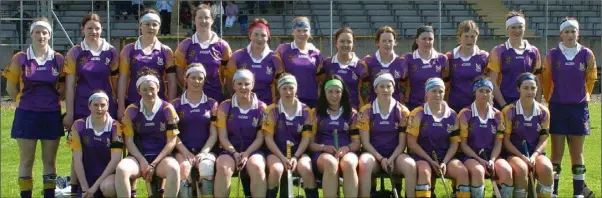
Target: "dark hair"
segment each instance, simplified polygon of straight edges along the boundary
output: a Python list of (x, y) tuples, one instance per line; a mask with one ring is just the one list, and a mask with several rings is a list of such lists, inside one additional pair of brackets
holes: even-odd
[(340, 104), (343, 109), (343, 115), (342, 113), (343, 118), (347, 120), (351, 118), (352, 108), (350, 102), (349, 92), (347, 88), (347, 86), (343, 80), (339, 75), (329, 75), (319, 87), (320, 96), (317, 102), (316, 109), (316, 115), (319, 116), (325, 116), (323, 117), (329, 116), (327, 109), (329, 108), (329, 104), (326, 97), (326, 93), (325, 84), (330, 80), (335, 79), (339, 80), (343, 83), (342, 96), (340, 102)]
[(89, 13), (87, 14), (89, 15), (84, 16), (81, 22), (81, 28), (83, 29), (87, 22), (91, 20), (99, 22), (102, 25), (101, 19), (100, 19), (99, 15), (95, 14), (97, 13), (91, 12)]
[(380, 40), (381, 36), (381, 34), (386, 33), (391, 33), (393, 35), (393, 39), (396, 39), (397, 34), (393, 28), (389, 26), (381, 26), (383, 27), (378, 28), (376, 32), (376, 36), (375, 41), (377, 44)]
[(335, 39), (334, 38), (334, 43), (336, 43), (340, 35), (344, 33), (348, 33), (352, 35), (352, 39), (354, 39), (354, 34), (351, 28), (347, 27), (344, 27), (340, 28), (334, 33)]
[(507, 15), (507, 19), (506, 20), (516, 16), (524, 17), (524, 14), (522, 12), (513, 10), (514, 11), (510, 11)]
[[(476, 77), (475, 77), (472, 82), (471, 85), (471, 89), (473, 88), (476, 83), (483, 80), (487, 80), (491, 81), (489, 77), (485, 75), (480, 75)], [(474, 99), (475, 101), (475, 97), (474, 95), (475, 95), (473, 91), (473, 101)]]
[(264, 18), (254, 18), (250, 24), (248, 25), (251, 26), (254, 24), (258, 23), (262, 23), (266, 25), (268, 25), (268, 21)]
[(535, 75), (529, 72), (526, 72), (521, 74), (517, 77), (516, 82), (516, 84), (517, 88), (521, 88), (520, 87), (525, 80), (527, 80), (527, 78), (533, 78), (533, 80), (537, 82), (537, 79)]
[(430, 32), (434, 33), (432, 26), (423, 26), (419, 28), (418, 28), (414, 37), (414, 41), (412, 45), (412, 51), (414, 51), (418, 49), (418, 45), (416, 41), (416, 39), (418, 39), (421, 33), (426, 32)]
[(137, 78), (139, 78), (146, 75), (152, 75), (158, 78), (158, 72), (148, 67), (143, 67), (137, 74)]
[(194, 22), (198, 11), (205, 9), (209, 11), (211, 17), (213, 18), (214, 13), (213, 12), (211, 9), (210, 5), (204, 4), (200, 4), (199, 6), (195, 7), (192, 11), (192, 21)]

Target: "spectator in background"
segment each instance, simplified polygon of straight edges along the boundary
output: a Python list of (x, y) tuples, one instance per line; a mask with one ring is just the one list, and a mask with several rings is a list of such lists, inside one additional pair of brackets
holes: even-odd
[(237, 5), (236, 6), (235, 1), (228, 1), (228, 3), (226, 7), (226, 16), (227, 16), (226, 20), (225, 27), (231, 28), (235, 22), (236, 22), (239, 9)]
[(269, 3), (268, 1), (246, 1), (247, 6), (248, 10), (249, 8), (250, 14), (254, 14), (254, 12), (256, 9), (261, 11), (262, 14), (266, 14), (267, 12), (267, 7)]
[(138, 19), (139, 10), (140, 11), (144, 11), (144, 5), (143, 0), (132, 0), (132, 3), (129, 10), (129, 14), (135, 15), (134, 16), (137, 21)]
[[(124, 1), (117, 1), (115, 2), (116, 10), (116, 14), (119, 14), (124, 17), (124, 20), (127, 20), (127, 18), (129, 7), (128, 2)], [(119, 15), (118, 15), (116, 16), (115, 16), (118, 21), (119, 19)]]
[(158, 9), (160, 16), (162, 22), (163, 20), (163, 23), (161, 23), (160, 32), (161, 30), (160, 34), (163, 36), (167, 36), (170, 35), (171, 27), (171, 16), (173, 4), (173, 0), (157, 0), (156, 3), (157, 11)]
[[(19, 44), (25, 44), (25, 42), (28, 36), (29, 31), (30, 32), (29, 28), (32, 22), (32, 18), (27, 12), (23, 11), (23, 19), (22, 23), (23, 25), (23, 29), (21, 29), (21, 24), (20, 20), (15, 20), (12, 22), (16, 24), (17, 35), (19, 42)], [(20, 18), (21, 16), (20, 12), (21, 8), (19, 5), (16, 14), (12, 17), (15, 18)], [(23, 36), (18, 36), (21, 35)]]
[(191, 21), (193, 20), (191, 10), (192, 10), (191, 5), (188, 1), (180, 1), (180, 24), (183, 25), (184, 28), (188, 28), (193, 29)]
[(221, 30), (220, 25), (223, 24), (222, 19), (222, 18), (224, 14), (224, 9), (222, 5), (218, 2), (210, 2), (210, 0), (208, 5), (212, 6), (211, 7), (211, 10), (214, 15), (214, 19), (215, 21), (213, 24), (213, 30), (218, 34), (220, 34)]

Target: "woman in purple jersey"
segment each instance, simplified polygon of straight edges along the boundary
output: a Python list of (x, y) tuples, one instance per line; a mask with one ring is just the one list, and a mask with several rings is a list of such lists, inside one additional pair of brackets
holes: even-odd
[(311, 28), (309, 19), (306, 17), (296, 17), (292, 23), (292, 34), (294, 38), (292, 42), (279, 45), (276, 51), (276, 53), (282, 63), (285, 72), (292, 74), (298, 79), (303, 79), (303, 83), (299, 84), (297, 95), (300, 101), (311, 108), (315, 107), (318, 97), (318, 83), (317, 74), (320, 69), (322, 61), (322, 57), (319, 50), (311, 43), (307, 42), (311, 37)]
[(269, 41), (271, 35), (268, 23), (264, 18), (255, 18), (250, 26), (248, 34), (250, 41), (246, 48), (240, 49), (234, 52), (227, 65), (227, 70), (226, 85), (232, 95), (234, 92), (232, 85), (232, 75), (239, 69), (248, 69), (253, 73), (255, 78), (254, 81), (253, 92), (257, 94), (260, 100), (268, 105), (273, 103), (276, 96), (275, 85), (277, 75), (283, 72), (282, 63), (277, 57), (277, 55), (270, 49), (268, 41)]
[[(484, 197), (484, 185), (485, 175), (488, 175), (494, 179), (497, 179), (501, 187), (500, 193), (502, 197), (512, 197), (513, 191), (512, 171), (510, 166), (507, 161), (499, 156), (502, 150), (502, 142), (504, 135), (504, 129), (503, 116), (501, 112), (493, 107), (491, 103), (493, 86), (492, 82), (486, 76), (478, 76), (474, 81), (472, 87), (474, 95), (474, 102), (470, 105), (464, 108), (458, 113), (458, 117), (460, 128), (460, 135), (462, 139), (460, 146), (464, 157), (460, 158), (470, 173), (471, 197)], [(495, 173), (494, 177), (488, 173)]]
[(479, 34), (479, 29), (474, 21), (470, 20), (462, 21), (458, 26), (457, 37), (460, 45), (451, 51), (446, 53), (449, 67), (444, 72), (444, 76), (449, 83), (449, 86), (446, 91), (448, 105), (457, 112), (471, 104), (473, 95), (472, 86), (473, 80), (478, 76), (483, 75), (488, 59), (488, 52), (479, 49), (477, 42)]
[(262, 149), (264, 138), (263, 134), (259, 132), (261, 125), (261, 120), (266, 106), (253, 91), (255, 84), (255, 76), (250, 70), (244, 69), (239, 69), (232, 76), (232, 82), (235, 93), (232, 98), (221, 103), (217, 115), (217, 125), (219, 132), (219, 138), (222, 149), (217, 161), (217, 165), (215, 193), (216, 197), (228, 197), (230, 192), (231, 178), (235, 171), (243, 171), (240, 175), (239, 179), (243, 185), (245, 196), (260, 197), (266, 197), (266, 189), (265, 158)]
[(215, 14), (207, 4), (201, 4), (192, 12), (196, 31), (191, 37), (180, 42), (174, 54), (178, 80), (181, 86), (185, 85), (185, 74), (187, 66), (192, 63), (201, 63), (205, 68), (207, 72), (207, 76), (205, 80), (204, 88), (205, 94), (209, 97), (214, 99), (219, 102), (225, 100), (225, 93), (228, 92), (224, 89), (225, 67), (231, 55), (231, 50), (228, 43), (211, 30), (214, 20)]
[[(402, 102), (406, 100), (403, 99), (404, 94), (401, 90), (402, 86), (401, 80), (403, 76), (405, 76), (407, 71), (407, 67), (405, 67), (405, 56), (398, 56), (393, 48), (397, 46), (396, 39), (397, 34), (393, 28), (389, 26), (382, 26), (376, 32), (376, 39), (375, 41), (378, 49), (373, 56), (368, 55), (363, 59), (366, 63), (368, 67), (368, 74), (371, 82), (375, 79), (377, 74), (381, 72), (387, 72), (392, 74), (395, 80), (396, 84), (393, 91), (393, 98), (398, 101)], [(372, 101), (376, 98), (376, 93), (373, 91), (371, 86), (365, 86), (360, 91), (362, 95), (369, 95), (369, 97), (363, 98), (364, 105)]]
[[(186, 197), (192, 197), (194, 183), (197, 182), (201, 188), (196, 191), (204, 196), (213, 195), (211, 191), (207, 191), (207, 189), (212, 189), (214, 171), (215, 154), (211, 152), (217, 141), (217, 130), (215, 127), (215, 117), (218, 105), (217, 101), (207, 96), (203, 91), (203, 87), (206, 75), (206, 71), (201, 63), (192, 63), (188, 68), (185, 74), (186, 89), (181, 96), (171, 102), (179, 116), (178, 126), (179, 132), (176, 147), (177, 151), (175, 156), (180, 166), (180, 190), (179, 195)], [(194, 168), (198, 170), (198, 175), (191, 175), (191, 170)]]
[[(360, 109), (357, 127), (359, 130), (363, 151), (359, 158), (358, 172), (360, 181), (359, 184), (359, 197), (367, 197), (371, 196), (371, 190), (376, 188), (372, 181), (374, 174), (381, 172), (402, 175), (406, 178), (406, 197), (413, 197), (416, 181), (416, 173), (415, 162), (408, 154), (403, 151), (406, 149), (406, 129), (408, 117), (410, 113), (406, 107), (393, 98), (394, 88), (396, 83), (393, 76), (389, 73), (381, 72), (376, 77), (372, 85), (373, 89), (376, 93), (376, 99), (370, 103), (365, 105)], [(401, 184), (395, 184), (397, 190), (401, 191)]]
[(64, 78), (65, 74), (63, 70), (64, 57), (52, 49), (48, 44), (52, 34), (52, 28), (47, 18), (39, 18), (34, 20), (29, 29), (32, 43), (25, 51), (19, 52), (13, 56), (9, 65), (5, 69), (1, 75), (7, 78), (6, 91), (17, 105), (15, 112), (11, 133), (11, 137), (17, 140), (19, 154), (18, 183), (21, 197), (32, 197), (33, 182), (32, 177), (32, 169), (34, 164), (37, 141), (41, 140), (42, 144), (43, 180), (44, 184), (44, 197), (53, 197), (56, 184), (56, 156), (60, 138), (65, 133), (61, 125), (61, 111), (60, 98), (64, 89)]
[(515, 82), (515, 87), (519, 90), (520, 98), (516, 101), (506, 106), (503, 110), (505, 121), (505, 134), (503, 142), (504, 150), (502, 154), (510, 164), (512, 168), (514, 184), (514, 197), (527, 197), (528, 179), (528, 175), (532, 170), (534, 178), (538, 180), (537, 185), (533, 184), (537, 192), (537, 197), (551, 197), (553, 192), (553, 170), (551, 161), (545, 155), (545, 148), (549, 137), (550, 115), (548, 109), (542, 104), (535, 100), (538, 90), (537, 81), (536, 76), (530, 73), (522, 73)]
[(454, 180), (455, 196), (459, 198), (470, 197), (469, 174), (467, 169), (462, 162), (455, 157), (461, 140), (456, 112), (448, 106), (444, 100), (445, 88), (444, 82), (439, 78), (432, 78), (426, 81), (424, 90), (425, 94), (425, 104), (412, 110), (408, 126), (408, 147), (412, 154), (411, 155), (416, 161), (416, 167), (418, 175), (416, 189), (416, 197), (431, 197), (431, 190), (435, 185), (433, 178), (444, 176), (449, 177)]
[(77, 174), (77, 178), (72, 178), (79, 181), (81, 185), (81, 192), (78, 192), (78, 196), (85, 197), (116, 197), (115, 184), (115, 172), (117, 165), (121, 159), (124, 142), (123, 136), (119, 122), (111, 117), (108, 112), (109, 100), (107, 94), (102, 91), (97, 91), (88, 98), (91, 115), (86, 118), (79, 119), (74, 122), (69, 139), (69, 145), (72, 150), (73, 162), (73, 166)]
[[(126, 109), (122, 121), (124, 126), (125, 142), (129, 156), (121, 160), (117, 167), (115, 179), (117, 193), (118, 197), (130, 197), (131, 187), (130, 180), (143, 177), (149, 184), (155, 176), (165, 179), (165, 197), (176, 197), (179, 191), (180, 175), (180, 167), (176, 159), (171, 154), (177, 143), (177, 136), (179, 132), (177, 122), (179, 118), (173, 106), (167, 102), (160, 99), (158, 95), (160, 81), (158, 79), (155, 71), (149, 68), (145, 68), (139, 72), (139, 76), (136, 82), (136, 86), (142, 98), (139, 102), (133, 103)], [(147, 189), (150, 191), (154, 189)]]
[(358, 109), (364, 104), (363, 98), (369, 97), (366, 95), (362, 95), (360, 90), (366, 89), (362, 87), (369, 86), (369, 84), (363, 84), (365, 83), (369, 83), (367, 67), (366, 63), (362, 60), (353, 52), (354, 48), (354, 35), (352, 29), (345, 27), (337, 30), (334, 35), (335, 41), (335, 45), (337, 49), (337, 53), (331, 57), (325, 58), (322, 63), (322, 67), (319, 72), (320, 76), (319, 80), (321, 81), (328, 75), (339, 75), (347, 86), (348, 84), (349, 99), (353, 108)]
[[(305, 191), (307, 198), (316, 198), (319, 196), (314, 175), (311, 166), (311, 158), (305, 154), (310, 142), (312, 134), (311, 115), (311, 109), (308, 107), (297, 98), (297, 80), (292, 74), (284, 73), (279, 79), (277, 86), (280, 98), (277, 103), (270, 105), (265, 111), (262, 125), (262, 129), (265, 139), (265, 144), (271, 153), (267, 157), (268, 174), (267, 183), (268, 188), (266, 197), (273, 198), (278, 194), (278, 188), (283, 173), (287, 170), (299, 173), (304, 182)], [(281, 196), (287, 192), (280, 191)], [(287, 189), (285, 187), (280, 189)]]
[[(120, 52), (119, 79), (118, 98), (119, 104), (117, 116), (120, 120), (126, 107), (130, 104), (139, 101), (140, 97), (135, 86), (135, 81), (137, 73), (144, 67), (148, 67), (154, 70), (159, 74), (158, 78), (167, 83), (161, 83), (159, 97), (164, 100), (170, 101), (176, 98), (177, 86), (176, 69), (172, 50), (166, 45), (162, 44), (157, 37), (162, 22), (157, 12), (151, 9), (147, 9), (142, 14), (139, 23), (141, 35), (136, 42), (125, 45)], [(171, 23), (169, 20), (162, 23)]]
[(322, 188), (324, 192), (323, 197), (336, 197), (339, 189), (339, 175), (343, 175), (343, 191), (345, 197), (357, 197), (358, 193), (358, 177), (357, 173), (358, 157), (356, 153), (360, 150), (360, 146), (359, 131), (356, 126), (357, 111), (351, 107), (348, 91), (341, 77), (337, 75), (331, 75), (320, 87), (320, 95), (317, 106), (314, 110), (313, 132), (314, 136), (310, 145), (310, 149), (314, 152), (312, 156), (312, 161), (315, 169), (319, 171), (322, 175)]
[[(510, 38), (504, 43), (493, 48), (490, 54), (487, 69), (487, 74), (491, 79), (494, 84), (494, 90), (495, 107), (501, 109), (508, 104), (512, 103), (519, 99), (519, 94), (515, 86), (515, 81), (520, 74), (526, 72), (530, 72), (538, 76), (541, 72), (541, 59), (539, 51), (535, 46), (531, 45), (528, 41), (523, 39), (526, 28), (526, 21), (523, 14), (517, 11), (513, 11), (508, 14), (505, 27)], [(536, 98), (539, 102), (541, 98), (541, 88)]]
[(548, 51), (544, 64), (542, 77), (543, 93), (545, 99), (549, 105), (550, 113), (555, 115), (551, 117), (550, 133), (552, 140), (552, 154), (551, 159), (553, 163), (555, 175), (554, 178), (554, 195), (558, 195), (558, 189), (561, 166), (561, 162), (564, 154), (565, 142), (565, 138), (568, 142), (569, 150), (571, 159), (573, 179), (573, 195), (589, 197), (592, 192), (584, 183), (586, 169), (583, 157), (584, 141), (585, 137), (590, 133), (590, 123), (588, 103), (594, 87), (597, 77), (597, 68), (594, 54), (590, 49), (578, 43), (579, 33), (579, 23), (573, 18), (567, 18), (560, 25), (560, 34), (562, 41), (557, 47)]
[(405, 104), (409, 109), (413, 109), (424, 104), (425, 96), (424, 87), (427, 80), (431, 78), (443, 78), (443, 71), (447, 69), (448, 65), (447, 56), (438, 52), (434, 48), (434, 29), (430, 26), (423, 26), (418, 28), (414, 37), (414, 42), (412, 46), (412, 52), (406, 54), (405, 57), (406, 65), (404, 66), (407, 70), (407, 76), (403, 78), (405, 89)]

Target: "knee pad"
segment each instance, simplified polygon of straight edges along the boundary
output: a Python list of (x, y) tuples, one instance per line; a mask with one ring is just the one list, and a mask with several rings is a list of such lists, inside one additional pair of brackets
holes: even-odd
[(515, 189), (514, 192), (514, 197), (519, 198), (525, 198), (527, 197), (527, 193), (526, 189)]
[(586, 168), (585, 165), (573, 165), (572, 168), (572, 173), (575, 175), (582, 175), (586, 172)]
[(201, 158), (200, 162), (199, 163), (199, 175), (202, 177), (206, 177), (213, 176), (214, 174), (215, 163), (215, 159), (207, 158)]
[(430, 185), (428, 184), (420, 184), (416, 185), (416, 197), (431, 197)]
[(43, 175), (43, 189), (55, 189), (56, 187), (56, 181), (57, 175), (55, 174), (46, 174), (48, 175)]
[(474, 187), (474, 186), (470, 188), (470, 191), (471, 197), (484, 197), (484, 185), (480, 185), (482, 186)]
[(514, 188), (513, 186), (509, 186), (505, 184), (501, 184), (501, 186), (500, 193), (503, 198), (509, 198), (513, 197)]
[(20, 191), (31, 191), (33, 188), (33, 181), (31, 177), (19, 177), (18, 182), (18, 184)]
[(214, 193), (213, 189), (214, 189), (214, 180), (202, 179), (200, 183), (201, 183), (201, 194), (204, 195), (213, 195)]

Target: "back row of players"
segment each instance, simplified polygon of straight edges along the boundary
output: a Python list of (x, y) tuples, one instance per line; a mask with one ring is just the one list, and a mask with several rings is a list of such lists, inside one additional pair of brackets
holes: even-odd
[[(427, 25), (417, 30), (411, 53), (399, 57), (393, 49), (396, 45), (396, 32), (389, 26), (378, 28), (376, 35), (377, 52), (361, 59), (353, 53), (354, 34), (350, 28), (341, 28), (334, 34), (338, 54), (324, 59), (319, 50), (308, 41), (311, 36), (311, 26), (306, 16), (293, 19), (293, 42), (282, 44), (274, 51), (269, 49), (270, 29), (265, 19), (255, 19), (249, 29), (250, 45), (232, 53), (227, 43), (210, 30), (213, 20), (211, 10), (201, 5), (194, 13), (196, 32), (192, 37), (181, 42), (174, 53), (156, 38), (161, 21), (155, 10), (147, 10), (140, 19), (141, 35), (137, 42), (125, 45), (120, 54), (101, 37), (102, 28), (99, 16), (92, 13), (82, 19), (83, 42), (70, 50), (65, 58), (47, 45), (53, 30), (46, 19), (35, 20), (30, 29), (32, 44), (26, 51), (17, 53), (2, 75), (8, 79), (7, 90), (18, 103), (11, 136), (18, 140), (20, 154), (19, 181), (22, 196), (31, 197), (32, 181), (31, 172), (37, 140), (42, 140), (45, 196), (53, 196), (55, 177), (55, 161), (59, 138), (64, 135), (61, 123), (72, 130), (69, 140), (74, 156), (73, 169), (80, 183), (72, 183), (74, 189), (87, 194), (130, 196), (130, 180), (142, 176), (149, 180), (155, 175), (166, 178), (165, 195), (173, 198), (186, 185), (191, 166), (199, 167), (202, 194), (228, 196), (232, 172), (244, 166), (250, 176), (251, 190), (246, 193), (255, 197), (276, 196), (280, 176), (285, 168), (296, 170), (304, 179), (307, 196), (314, 197), (318, 195), (312, 170), (318, 169), (323, 174), (324, 196), (336, 195), (336, 172), (343, 172), (345, 196), (369, 196), (371, 187), (371, 175), (383, 169), (405, 176), (407, 196), (430, 197), (431, 167), (452, 178), (459, 197), (482, 197), (485, 169), (494, 169), (500, 179), (502, 196), (511, 197), (513, 193), (520, 197), (525, 194), (527, 167), (534, 166), (539, 179), (538, 193), (545, 197), (556, 195), (565, 139), (568, 135), (572, 164), (574, 195), (583, 195), (585, 167), (582, 156), (584, 136), (589, 134), (589, 114), (587, 104), (597, 75), (593, 52), (578, 43), (579, 25), (575, 19), (566, 19), (560, 26), (562, 43), (549, 51), (542, 68), (538, 49), (523, 39), (526, 24), (522, 14), (515, 12), (509, 14), (506, 24), (510, 39), (487, 53), (476, 46), (479, 30), (473, 20), (459, 23), (458, 34), (459, 46), (446, 54), (437, 53), (433, 48), (434, 30)], [(222, 150), (217, 159), (217, 176), (214, 181), (213, 167), (216, 156), (210, 152), (218, 139)], [(548, 133), (552, 134), (552, 163), (544, 156)], [(130, 155), (124, 159), (108, 150), (119, 152), (124, 144)], [(285, 157), (287, 141), (293, 142), (293, 158)], [(60, 99), (65, 96), (67, 113), (61, 118)], [(118, 118), (124, 126), (122, 139), (120, 124), (112, 118)], [(178, 86), (187, 88), (178, 98)], [(543, 97), (554, 116), (541, 103)], [(530, 159), (521, 150), (527, 146)], [(432, 159), (431, 152), (438, 156), (439, 162)], [(479, 156), (481, 149), (490, 157)], [(308, 148), (316, 154), (305, 155)], [(463, 154), (455, 156), (459, 147)], [(265, 167), (269, 169), (266, 183)], [(406, 142), (410, 153), (405, 153)]]

